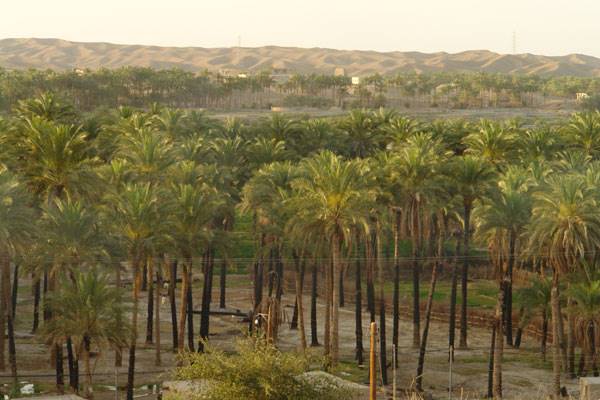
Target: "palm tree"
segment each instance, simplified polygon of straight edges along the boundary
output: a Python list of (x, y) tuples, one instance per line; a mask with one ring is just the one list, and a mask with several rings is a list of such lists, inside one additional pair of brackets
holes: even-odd
[[(345, 161), (329, 151), (324, 151), (302, 163), (303, 175), (291, 183), (295, 192), (290, 200), (290, 205), (295, 212), (290, 219), (289, 225), (297, 232), (302, 232), (316, 242), (325, 237), (330, 248), (330, 254), (333, 270), (332, 283), (338, 282), (341, 271), (341, 246), (353, 237), (353, 233), (357, 228), (368, 231), (368, 216), (371, 205), (374, 200), (374, 193), (369, 188), (364, 164), (359, 161)], [(335, 366), (339, 358), (339, 291), (334, 283), (332, 290), (331, 335), (331, 361)]]
[(587, 155), (596, 159), (597, 159), (600, 154), (600, 111), (595, 111), (593, 112), (585, 112), (573, 114), (568, 124), (565, 128), (565, 132), (567, 136), (572, 142), (574, 147), (582, 150)]
[(464, 140), (467, 146), (466, 153), (474, 155), (492, 164), (497, 167), (501, 167), (506, 162), (511, 160), (513, 156), (515, 140), (515, 136), (512, 130), (500, 123), (487, 120), (481, 120), (477, 131), (468, 135)]
[(525, 317), (528, 318), (533, 315), (541, 315), (542, 321), (542, 336), (540, 346), (540, 352), (542, 356), (542, 360), (546, 362), (546, 345), (548, 330), (549, 315), (551, 311), (550, 307), (551, 303), (552, 279), (540, 275), (530, 280), (530, 285), (520, 289), (517, 293), (517, 297), (519, 301), (525, 308)]
[[(41, 236), (44, 241), (41, 249), (44, 253), (52, 256), (51, 266), (47, 272), (53, 289), (61, 277), (66, 277), (74, 284), (74, 273), (85, 265), (93, 265), (103, 257), (107, 256), (104, 240), (100, 233), (100, 228), (97, 214), (79, 201), (74, 201), (68, 198), (64, 200), (56, 199), (54, 203), (44, 208), (44, 213), (42, 217)], [(77, 392), (79, 385), (79, 373), (78, 362), (73, 351), (72, 339), (68, 336), (66, 341), (69, 365), (70, 384)], [(55, 314), (51, 308), (47, 308), (49, 313)]]
[(17, 161), (16, 167), (36, 194), (47, 203), (51, 203), (54, 198), (62, 198), (66, 195), (76, 197), (97, 192), (97, 178), (94, 168), (100, 161), (92, 156), (91, 147), (86, 133), (76, 126), (70, 125), (58, 125), (38, 117), (23, 120), (13, 143), (14, 156)]
[(77, 116), (73, 107), (69, 104), (64, 103), (54, 94), (50, 92), (45, 92), (36, 97), (29, 99), (20, 101), (15, 109), (20, 118), (29, 118), (36, 117), (43, 118), (44, 120), (62, 123), (73, 123)]
[[(194, 265), (193, 260), (204, 253), (212, 235), (210, 223), (218, 206), (216, 193), (215, 189), (199, 181), (195, 184), (183, 183), (174, 183), (170, 190), (171, 201), (170, 205), (171, 217), (169, 223), (170, 235), (178, 253), (182, 258), (183, 264), (178, 335), (179, 352), (183, 351), (185, 326), (188, 309), (192, 307), (188, 302), (192, 276)], [(189, 345), (192, 350), (194, 345), (193, 340)]]
[(90, 359), (90, 352), (94, 344), (100, 350), (110, 347), (118, 347), (125, 346), (130, 338), (130, 328), (125, 319), (125, 314), (120, 289), (109, 286), (108, 278), (93, 269), (86, 273), (74, 272), (74, 285), (64, 285), (50, 297), (48, 304), (55, 315), (53, 319), (43, 327), (41, 334), (51, 343), (63, 343), (68, 337), (72, 340), (77, 353), (83, 360), (85, 368), (85, 394), (86, 398), (92, 398), (92, 373)]
[(559, 321), (561, 317), (559, 307), (559, 284), (561, 276), (565, 273), (578, 268), (589, 255), (589, 251), (596, 248), (600, 243), (600, 220), (597, 214), (597, 206), (595, 188), (590, 188), (582, 176), (575, 174), (565, 175), (561, 174), (549, 178), (545, 190), (535, 193), (532, 220), (529, 232), (529, 245), (532, 253), (544, 255), (553, 271), (553, 283), (551, 295), (551, 300), (553, 328), (553, 362), (554, 379), (552, 390), (554, 396), (557, 400), (560, 395), (560, 374), (561, 368), (559, 334)]
[(501, 364), (503, 356), (503, 341), (502, 332), (506, 331), (507, 343), (512, 346), (512, 278), (519, 239), (529, 221), (531, 212), (531, 197), (524, 191), (519, 190), (518, 183), (510, 177), (501, 182), (499, 193), (491, 197), (490, 201), (483, 204), (475, 213), (476, 219), (480, 220), (479, 230), (487, 237), (488, 247), (491, 251), (491, 255), (496, 265), (501, 271), (499, 282), (498, 302), (496, 306), (496, 316), (495, 327), (496, 333), (494, 352), (493, 381), (493, 392), (495, 398), (502, 398), (501, 373)]
[[(460, 348), (467, 348), (467, 295), (469, 256), (471, 229), (471, 213), (475, 202), (484, 197), (488, 191), (489, 184), (494, 175), (494, 171), (489, 163), (482, 158), (466, 155), (454, 159), (451, 175), (456, 192), (462, 201), (463, 235), (463, 264), (461, 274), (461, 303)], [(449, 335), (450, 345), (454, 347), (454, 328), (455, 320), (453, 317), (455, 313), (456, 299), (452, 297), (450, 307), (450, 328)]]
[(420, 296), (419, 292), (420, 280), (420, 263), (419, 259), (423, 244), (421, 239), (423, 231), (422, 220), (423, 222), (422, 210), (428, 200), (433, 194), (437, 187), (435, 177), (443, 161), (449, 154), (439, 140), (433, 140), (430, 134), (421, 133), (408, 138), (407, 141), (394, 150), (392, 161), (390, 179), (391, 184), (401, 185), (402, 197), (398, 198), (398, 193), (393, 193), (397, 198), (396, 202), (400, 199), (405, 201), (403, 208), (411, 231), (413, 271), (413, 347), (420, 347)]
[(585, 376), (586, 371), (593, 372), (595, 376), (599, 375), (596, 363), (596, 348), (598, 344), (598, 340), (600, 325), (600, 281), (586, 279), (582, 282), (573, 283), (568, 289), (566, 293), (570, 296), (572, 303), (570, 312), (574, 315), (575, 319), (576, 332), (584, 354), (583, 359), (583, 365), (580, 367), (581, 375)]
[[(291, 249), (292, 258), (296, 259), (309, 252), (303, 236), (296, 236), (296, 232), (286, 225), (290, 217), (290, 213), (296, 211), (285, 205), (289, 200), (292, 182), (298, 177), (299, 172), (297, 167), (289, 162), (276, 162), (264, 166), (256, 172), (243, 189), (243, 195), (242, 210), (253, 212), (256, 223), (257, 234), (262, 238), (261, 243), (268, 239), (271, 243), (271, 250), (281, 254), (283, 247), (283, 238), (287, 239), (288, 243), (286, 247)], [(296, 303), (298, 307), (298, 313), (301, 313), (302, 299), (300, 268), (299, 262), (294, 261), (294, 266), (296, 273)], [(303, 323), (303, 315), (299, 315), (300, 323), (299, 336), (302, 347), (306, 348), (306, 342)], [(271, 298), (266, 308), (274, 306), (277, 315), (281, 292), (277, 290), (275, 302)], [(262, 278), (258, 275), (255, 279), (258, 285), (262, 285)], [(257, 307), (263, 307), (260, 303), (259, 299), (255, 299)], [(277, 274), (278, 288), (282, 277)], [(263, 252), (267, 249), (259, 249), (259, 252)], [(256, 292), (263, 291), (255, 288)]]
[(139, 297), (141, 286), (141, 265), (147, 258), (153, 242), (160, 234), (161, 222), (161, 209), (159, 205), (159, 197), (156, 191), (150, 184), (128, 183), (119, 191), (108, 195), (105, 212), (113, 223), (115, 232), (119, 236), (128, 255), (130, 267), (132, 271), (133, 281), (133, 286), (132, 290), (133, 302), (131, 332), (131, 337), (129, 345), (129, 357), (127, 395), (127, 400), (133, 400), (133, 394), (135, 366), (138, 316), (139, 308)]
[[(0, 332), (5, 332), (7, 323), (11, 327), (14, 316), (9, 306), (10, 288), (10, 262), (30, 239), (34, 227), (31, 222), (35, 215), (32, 208), (28, 206), (31, 200), (25, 186), (10, 172), (4, 166), (0, 166), (0, 253), (2, 285), (0, 289)], [(5, 370), (5, 334), (0, 334), (0, 369)], [(11, 353), (10, 357), (11, 371), (14, 379), (16, 379), (16, 354)]]
[(425, 324), (420, 345), (417, 368), (416, 379), (416, 389), (422, 392), (422, 382), (427, 344), (429, 330), (433, 303), (433, 298), (437, 282), (437, 275), (439, 266), (443, 264), (444, 252), (443, 248), (446, 236), (445, 229), (445, 224), (444, 217), (446, 219), (445, 210), (440, 210), (439, 215), (433, 213), (431, 217), (431, 222), (432, 238), (437, 242), (436, 255), (437, 259), (433, 261), (433, 265), (425, 315)]
[(345, 134), (345, 146), (348, 147), (347, 154), (352, 158), (366, 158), (382, 148), (384, 141), (384, 137), (383, 133), (377, 126), (372, 114), (365, 110), (352, 110), (348, 116), (341, 120), (340, 124), (340, 128)]

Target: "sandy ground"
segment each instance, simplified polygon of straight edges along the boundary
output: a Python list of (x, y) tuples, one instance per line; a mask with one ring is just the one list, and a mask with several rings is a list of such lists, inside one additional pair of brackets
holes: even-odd
[[(538, 360), (537, 345), (531, 338), (525, 338), (521, 350), (506, 349), (503, 381), (506, 399), (543, 399), (551, 383), (551, 371), (548, 364), (543, 366)], [(17, 313), (17, 356), (20, 381), (36, 384), (37, 390), (48, 391), (53, 389), (54, 371), (49, 364), (49, 352), (47, 347), (28, 334), (31, 326), (31, 306), (30, 287), (21, 287)], [(472, 328), (469, 333), (470, 350), (456, 350), (453, 368), (453, 390), (455, 398), (476, 399), (485, 396), (487, 385), (487, 367), (490, 332), (479, 328)], [(145, 303), (141, 306), (140, 338), (138, 347), (136, 371), (136, 384), (141, 386), (135, 394), (154, 399), (152, 384), (171, 378), (171, 372), (176, 363), (176, 358), (171, 349), (171, 328), (168, 302), (164, 299), (161, 309), (162, 366), (155, 366), (155, 346), (143, 344), (145, 333)], [(436, 399), (448, 398), (449, 366), (447, 352), (447, 324), (433, 323), (430, 330), (430, 337), (423, 381), (425, 390)], [(126, 383), (127, 359), (125, 355), (123, 366), (117, 370), (114, 366), (114, 352), (108, 352), (95, 360), (94, 382), (97, 386), (97, 399), (115, 399), (113, 388), (116, 382), (120, 387)], [(412, 348), (412, 323), (408, 320), (402, 320), (400, 330), (398, 386), (404, 389), (410, 388), (415, 376), (418, 351)], [(232, 338), (241, 335), (248, 325), (239, 318), (223, 316), (212, 316), (210, 342), (219, 348), (230, 349), (233, 345)], [(354, 359), (355, 330), (353, 304), (348, 304), (341, 309), (340, 320), (341, 358), (350, 366)], [(239, 275), (229, 277), (232, 286), (228, 291), (228, 307), (247, 310), (251, 301), (251, 291), (248, 277)], [(279, 346), (284, 349), (292, 349), (298, 346), (298, 331), (289, 329), (289, 324), (285, 323), (279, 330)], [(294, 299), (291, 293), (284, 296), (283, 304), (287, 319), (291, 318)], [(364, 348), (368, 349), (369, 344), (368, 329), (369, 316), (365, 313), (363, 317)], [(351, 372), (357, 381), (367, 383), (367, 370), (355, 370)], [(319, 340), (322, 344), (323, 315), (324, 307), (319, 303)], [(306, 331), (309, 336), (309, 297), (305, 295)], [(195, 308), (199, 309), (201, 290), (198, 281), (195, 285)], [(576, 381), (566, 381), (569, 392), (573, 393), (577, 386)], [(1, 373), (0, 383), (8, 385), (8, 370)], [(391, 318), (388, 318), (388, 342), (391, 355)], [(212, 304), (218, 303), (218, 285), (216, 285)], [(199, 317), (195, 315), (194, 328), (198, 332)], [(343, 371), (337, 371), (341, 377), (351, 377)]]

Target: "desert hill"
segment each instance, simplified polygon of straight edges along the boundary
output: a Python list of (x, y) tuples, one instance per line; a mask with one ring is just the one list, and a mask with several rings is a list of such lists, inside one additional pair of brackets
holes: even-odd
[(318, 48), (299, 48), (270, 46), (251, 48), (235, 48), (168, 47), (74, 42), (57, 39), (33, 39), (0, 39), (0, 66), (12, 69), (25, 69), (30, 68), (64, 70), (76, 68), (116, 68), (124, 66), (143, 66), (157, 68), (170, 68), (177, 67), (191, 71), (212, 70), (248, 71), (252, 72), (275, 68), (284, 69), (290, 72), (331, 74), (337, 68), (344, 68), (347, 75), (390, 74), (409, 71), (426, 72), (477, 72), (535, 74), (546, 75), (600, 76), (600, 59), (586, 55), (574, 54), (563, 56), (547, 56), (528, 54), (505, 55), (483, 50), (468, 51), (452, 54), (443, 52), (435, 53), (355, 51)]

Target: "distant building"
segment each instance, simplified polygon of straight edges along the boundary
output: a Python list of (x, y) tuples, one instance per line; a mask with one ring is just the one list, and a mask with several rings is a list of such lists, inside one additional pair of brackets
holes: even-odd
[(230, 69), (220, 69), (218, 73), (222, 76), (225, 77), (231, 77), (236, 76), (236, 72)]
[(344, 68), (338, 67), (334, 69), (334, 76), (344, 76), (346, 75), (345, 70)]
[(589, 98), (590, 97), (587, 93), (581, 92), (577, 93), (576, 94), (576, 100), (579, 101), (583, 101)]
[(248, 77), (249, 76), (245, 73), (241, 73), (237, 75), (238, 78), (242, 78), (244, 79)]
[(353, 75), (351, 82), (352, 80), (352, 85), (359, 85), (360, 83), (360, 77), (354, 76)]
[(81, 76), (85, 74), (85, 70), (80, 68), (74, 68), (74, 73), (78, 75), (79, 76)]

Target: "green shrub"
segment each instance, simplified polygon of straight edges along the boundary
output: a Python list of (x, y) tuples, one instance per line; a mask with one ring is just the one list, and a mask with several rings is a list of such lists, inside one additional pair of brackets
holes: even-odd
[(207, 344), (205, 354), (191, 354), (185, 357), (184, 365), (176, 371), (177, 378), (184, 380), (202, 380), (207, 382), (205, 393), (197, 393), (191, 398), (210, 400), (239, 400), (243, 399), (262, 400), (331, 400), (349, 397), (350, 392), (326, 380), (315, 381), (302, 374), (308, 371), (311, 363), (309, 358), (294, 352), (281, 352), (277, 348), (261, 339), (247, 338), (236, 341), (236, 353), (230, 354), (216, 349)]

